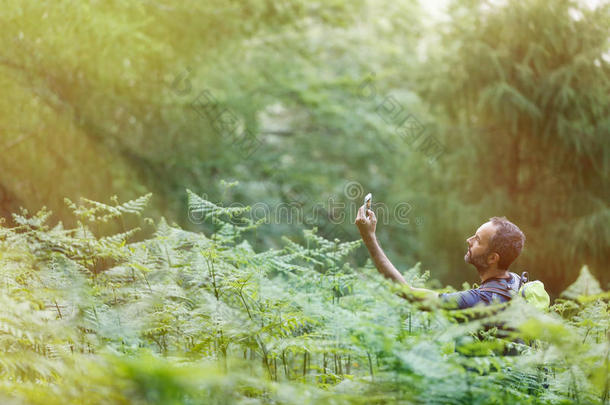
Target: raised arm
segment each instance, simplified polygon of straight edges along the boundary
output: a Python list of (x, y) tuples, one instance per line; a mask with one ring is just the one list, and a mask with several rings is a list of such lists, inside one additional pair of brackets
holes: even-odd
[[(375, 233), (377, 221), (375, 214), (371, 209), (367, 210), (368, 218), (365, 214), (366, 207), (364, 205), (359, 208), (355, 223), (358, 228), (365, 245), (366, 246), (377, 269), (384, 276), (398, 283), (407, 287), (412, 292), (419, 296), (423, 295), (424, 297), (433, 296), (435, 297), (439, 295), (431, 290), (422, 288), (410, 287), (402, 275), (389, 260), (381, 248), (377, 240)], [(403, 298), (407, 297), (401, 294)]]

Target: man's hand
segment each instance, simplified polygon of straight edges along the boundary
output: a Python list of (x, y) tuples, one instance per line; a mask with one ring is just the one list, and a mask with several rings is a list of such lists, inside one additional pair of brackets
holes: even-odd
[[(417, 288), (409, 286), (402, 275), (389, 260), (379, 245), (378, 241), (376, 240), (375, 233), (377, 221), (375, 214), (372, 210), (366, 210), (365, 204), (359, 208), (355, 223), (358, 228), (366, 246), (377, 269), (382, 275), (404, 286), (400, 292), (400, 296), (407, 299), (420, 299), (423, 297), (436, 297), (439, 295), (434, 291), (422, 288)], [(368, 217), (364, 214), (368, 212)]]
[[(377, 220), (375, 214), (371, 209), (367, 210), (364, 204), (359, 208), (355, 222), (363, 239), (372, 239), (375, 237), (375, 233)], [(368, 214), (368, 218), (365, 214), (365, 210)]]

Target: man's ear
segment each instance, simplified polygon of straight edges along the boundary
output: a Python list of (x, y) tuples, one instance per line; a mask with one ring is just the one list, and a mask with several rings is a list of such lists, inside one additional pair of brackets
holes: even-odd
[(499, 261), (499, 254), (496, 252), (492, 252), (494, 253), (489, 254), (487, 258), (487, 263), (490, 264), (490, 265), (495, 264), (497, 265)]

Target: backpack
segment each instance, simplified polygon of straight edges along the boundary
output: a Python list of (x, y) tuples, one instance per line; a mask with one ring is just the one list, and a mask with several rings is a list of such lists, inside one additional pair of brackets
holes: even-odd
[(533, 281), (529, 281), (529, 277), (528, 272), (523, 272), (520, 278), (519, 284), (516, 290), (509, 287), (507, 283), (503, 283), (498, 280), (493, 280), (479, 287), (480, 291), (486, 291), (496, 293), (502, 296), (510, 301), (515, 295), (519, 295), (527, 302), (540, 310), (547, 310), (550, 304), (550, 297), (546, 291), (542, 282), (538, 280)]

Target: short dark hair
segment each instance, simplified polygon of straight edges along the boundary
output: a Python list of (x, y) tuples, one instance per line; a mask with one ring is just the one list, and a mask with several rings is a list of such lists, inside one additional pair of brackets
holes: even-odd
[(498, 264), (498, 269), (506, 270), (520, 254), (524, 245), (525, 240), (525, 236), (519, 228), (505, 217), (493, 217), (488, 220), (496, 226), (496, 230), (489, 243), (488, 250), (490, 252), (497, 252), (500, 258)]

